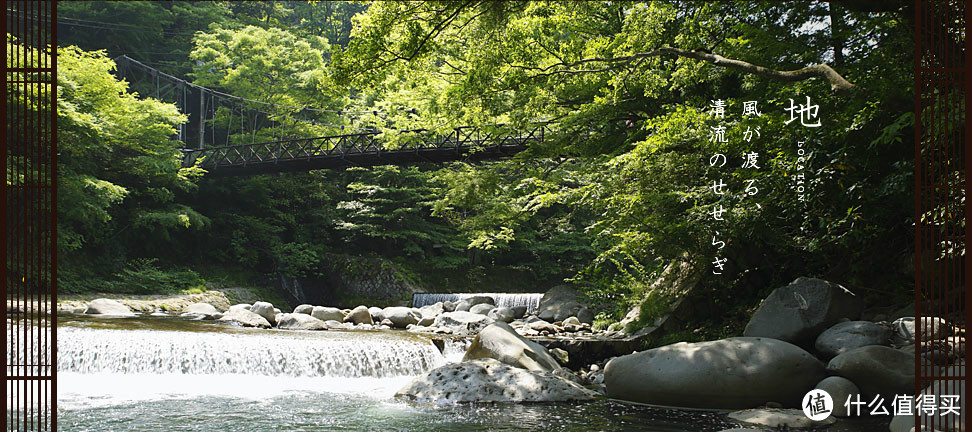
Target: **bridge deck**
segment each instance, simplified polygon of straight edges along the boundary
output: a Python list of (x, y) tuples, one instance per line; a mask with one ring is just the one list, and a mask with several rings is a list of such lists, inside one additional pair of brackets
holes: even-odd
[(386, 149), (376, 133), (362, 133), (198, 149), (184, 149), (183, 165), (189, 167), (202, 157), (200, 166), (207, 170), (210, 176), (240, 176), (292, 171), (341, 168), (357, 166), (366, 167), (381, 165), (402, 165), (427, 162), (438, 163), (463, 160), (476, 161), (508, 157), (527, 148), (528, 144), (542, 142), (547, 127), (543, 125), (533, 125), (526, 129), (499, 129), (489, 132), (479, 129), (465, 127), (456, 129), (450, 134), (437, 134), (426, 131), (412, 131), (403, 141), (398, 148)]

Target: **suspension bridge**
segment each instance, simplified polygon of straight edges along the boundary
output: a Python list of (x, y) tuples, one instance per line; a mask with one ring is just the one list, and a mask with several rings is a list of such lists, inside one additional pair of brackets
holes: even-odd
[[(541, 143), (550, 132), (548, 124), (539, 123), (521, 127), (499, 125), (487, 128), (459, 127), (446, 132), (426, 130), (396, 130), (395, 146), (386, 146), (384, 131), (345, 124), (326, 124), (328, 118), (342, 120), (349, 112), (289, 106), (251, 100), (194, 84), (166, 73), (126, 56), (115, 58), (117, 75), (128, 82), (131, 90), (144, 97), (152, 97), (175, 105), (189, 120), (179, 126), (176, 138), (183, 143), (183, 167), (190, 167), (198, 163), (211, 176), (232, 176), (384, 165), (403, 165), (426, 162), (475, 161), (504, 158), (524, 150), (532, 143)], [(312, 137), (297, 129), (307, 129), (348, 131), (343, 133)], [(304, 113), (318, 114), (318, 118), (305, 118)]]

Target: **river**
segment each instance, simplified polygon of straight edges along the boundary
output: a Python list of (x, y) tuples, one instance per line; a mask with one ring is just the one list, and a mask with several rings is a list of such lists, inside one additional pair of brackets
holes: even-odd
[[(193, 321), (173, 317), (97, 318), (60, 315), (58, 328), (57, 423), (61, 431), (507, 431), (671, 431), (714, 432), (737, 426), (720, 413), (641, 406), (606, 400), (585, 403), (444, 405), (416, 404), (393, 396), (410, 379), (433, 368), (461, 358), (463, 343), (446, 343), (442, 353), (430, 339), (400, 331), (293, 331), (246, 329), (213, 322)], [(882, 429), (875, 423), (846, 423), (833, 431), (876, 432)]]

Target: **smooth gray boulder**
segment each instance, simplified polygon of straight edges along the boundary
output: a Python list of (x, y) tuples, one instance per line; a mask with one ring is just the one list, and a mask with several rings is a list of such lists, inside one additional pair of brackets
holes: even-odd
[(476, 314), (466, 311), (457, 311), (453, 312), (446, 312), (436, 317), (434, 323), (434, 327), (443, 327), (448, 328), (457, 333), (475, 333), (493, 323), (494, 320), (484, 315)]
[(271, 303), (265, 302), (259, 301), (261, 302), (256, 302), (250, 307), (249, 311), (257, 314), (261, 316), (267, 320), (271, 324), (275, 324), (275, 319), (276, 311)]
[(133, 316), (135, 315), (130, 308), (119, 302), (111, 299), (103, 298), (99, 298), (89, 302), (84, 312), (86, 314), (93, 314), (115, 316)]
[(521, 306), (513, 306), (511, 309), (513, 313), (514, 317), (514, 319), (518, 319), (523, 318), (526, 314), (527, 310), (527, 306)]
[(332, 307), (319, 306), (315, 306), (310, 313), (311, 316), (319, 320), (323, 321), (334, 320), (339, 321), (343, 321), (345, 317), (345, 313), (340, 309)]
[(486, 296), (473, 296), (461, 300), (455, 304), (454, 311), (470, 311), (472, 307), (481, 304), (488, 304), (495, 305), (495, 301), (492, 297)]
[(372, 317), (373, 322), (379, 323), (384, 320), (384, 316), (382, 314), (383, 308), (376, 307), (372, 306), (367, 308)]
[(826, 330), (817, 337), (815, 344), (817, 351), (827, 358), (831, 358), (843, 353), (863, 346), (874, 345), (886, 345), (890, 344), (891, 328), (868, 321), (848, 321), (839, 323)]
[(552, 322), (561, 321), (571, 316), (575, 316), (583, 306), (577, 300), (578, 294), (576, 290), (566, 285), (558, 285), (545, 292), (540, 301), (537, 316), (545, 321)]
[(444, 301), (446, 302), (442, 302), (442, 307), (443, 305), (444, 312), (451, 312), (455, 311), (456, 305), (456, 303), (451, 301)]
[(495, 306), (490, 304), (479, 304), (471, 307), (468, 312), (470, 312), (483, 315), (487, 315), (491, 310), (495, 308)]
[(294, 309), (293, 313), (297, 313), (310, 315), (312, 313), (314, 306), (307, 304), (303, 304), (298, 306)]
[(442, 302), (438, 302), (433, 304), (424, 306), (419, 309), (420, 312), (423, 318), (428, 317), (434, 318), (440, 314), (446, 312)]
[(388, 307), (382, 310), (382, 316), (393, 324), (393, 327), (400, 328), (406, 328), (408, 325), (417, 324), (422, 318), (421, 314), (412, 308), (406, 307)]
[(191, 304), (183, 308), (183, 312), (187, 313), (205, 315), (214, 315), (220, 312), (212, 305), (208, 303), (202, 302)]
[(229, 310), (231, 311), (236, 310), (246, 310), (248, 311), (253, 306), (249, 304), (236, 304), (231, 306), (230, 306)]
[(819, 279), (800, 277), (788, 285), (774, 290), (761, 304), (748, 323), (744, 331), (744, 336), (774, 338), (805, 347), (811, 346), (819, 334), (843, 319), (855, 320), (859, 317), (862, 307), (860, 299), (851, 292), (840, 285)]
[(698, 408), (737, 409), (751, 408), (770, 402), (777, 402), (787, 406), (798, 407), (804, 394), (825, 377), (825, 366), (809, 353), (799, 347), (780, 340), (768, 338), (739, 337), (713, 341), (693, 343), (679, 343), (614, 358), (606, 364), (604, 379), (608, 397), (642, 403)]
[[(848, 401), (848, 397), (853, 397), (853, 401), (857, 401), (861, 393), (860, 389), (851, 381), (843, 377), (836, 376), (832, 376), (824, 379), (817, 384), (814, 388), (826, 391), (832, 398), (834, 405), (832, 415), (839, 417), (848, 417), (849, 415), (847, 408), (844, 404)], [(859, 400), (863, 400), (862, 396)]]
[(592, 324), (595, 318), (595, 314), (589, 309), (583, 306), (578, 312), (576, 316), (581, 323)]
[(873, 345), (859, 348), (843, 353), (833, 358), (826, 367), (829, 373), (847, 378), (857, 385), (863, 394), (870, 397), (881, 394), (889, 402), (896, 394), (912, 394), (915, 388), (915, 361), (914, 356), (889, 347)]
[(292, 313), (290, 314), (282, 314), (278, 316), (277, 324), (277, 328), (281, 329), (298, 330), (327, 330), (327, 325), (321, 320), (309, 315), (301, 313)]
[(497, 321), (481, 330), (468, 347), (462, 361), (472, 360), (479, 358), (492, 358), (509, 365), (531, 370), (538, 370), (553, 371), (560, 368), (559, 363), (544, 347), (535, 342), (529, 340), (519, 334), (505, 322)]
[(514, 312), (511, 308), (503, 307), (497, 307), (490, 310), (486, 315), (494, 320), (503, 322), (508, 323), (514, 321)]
[[(916, 321), (915, 317), (903, 317), (892, 322), (892, 328), (894, 332), (893, 341), (896, 346), (902, 346), (916, 343)], [(923, 330), (921, 334), (922, 341), (936, 340), (944, 338), (950, 334), (948, 323), (944, 319), (937, 317), (922, 317), (921, 320)]]
[(242, 309), (231, 309), (224, 314), (218, 321), (230, 322), (234, 322), (246, 327), (251, 327), (268, 328), (272, 326), (264, 317), (248, 310)]
[[(921, 424), (930, 425), (934, 421), (936, 429), (945, 432), (966, 432), (966, 415), (965, 380), (951, 379), (946, 381), (936, 380), (921, 392), (919, 398), (928, 395), (934, 395), (937, 408), (946, 403), (957, 408), (950, 410), (945, 416), (941, 416), (941, 409), (930, 415), (926, 413), (921, 413)], [(912, 432), (915, 422), (914, 415), (896, 415), (892, 420), (889, 427), (890, 432)], [(945, 369), (942, 377), (952, 377), (965, 376), (965, 365), (963, 361)], [(942, 402), (942, 396), (948, 396), (949, 402)], [(956, 401), (953, 396), (958, 396)]]
[(355, 324), (366, 324), (370, 325), (374, 324), (371, 314), (366, 306), (361, 305), (353, 309), (347, 314), (343, 320), (345, 322), (349, 322)]
[(552, 402), (593, 400), (598, 394), (573, 382), (557, 376), (550, 372), (529, 370), (511, 366), (493, 359), (476, 359), (442, 366), (414, 379), (395, 394), (421, 402), (431, 402), (448, 404), (467, 402)]

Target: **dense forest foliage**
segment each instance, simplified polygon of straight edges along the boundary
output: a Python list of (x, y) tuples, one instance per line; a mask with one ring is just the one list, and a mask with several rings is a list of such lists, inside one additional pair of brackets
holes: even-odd
[[(373, 2), (88, 2), (59, 3), (58, 96), (59, 146), (58, 237), (62, 291), (109, 290), (136, 292), (197, 287), (207, 280), (240, 283), (274, 282), (279, 275), (309, 278), (335, 269), (335, 263), (367, 258), (388, 263), (417, 284), (435, 291), (541, 291), (564, 281), (580, 286), (609, 322), (645, 298), (666, 301), (647, 291), (656, 274), (674, 260), (688, 260), (702, 277), (695, 293), (723, 306), (728, 318), (754, 306), (766, 292), (799, 276), (815, 276), (842, 283), (877, 302), (892, 302), (913, 293), (913, 37), (910, 4), (891, 2)], [(199, 168), (181, 168), (175, 128), (186, 119), (172, 106), (131, 94), (112, 74), (112, 58), (123, 54), (210, 88), (264, 103), (363, 113), (357, 116), (321, 111), (320, 123), (376, 128), (391, 148), (406, 129), (448, 130), (459, 126), (522, 125), (548, 121), (556, 131), (548, 140), (508, 159), (494, 162), (360, 168), (211, 180)], [(339, 133), (328, 126), (275, 124), (267, 126), (266, 136)], [(821, 127), (805, 127), (786, 110), (794, 104), (814, 104)], [(761, 115), (743, 116), (746, 101), (755, 101)], [(714, 275), (716, 257), (727, 258), (721, 275)], [(715, 154), (726, 154), (725, 165), (709, 164)], [(716, 100), (726, 103), (725, 117), (716, 114)], [(716, 127), (724, 127), (725, 142), (712, 136)], [(711, 214), (725, 208), (720, 222)]]

